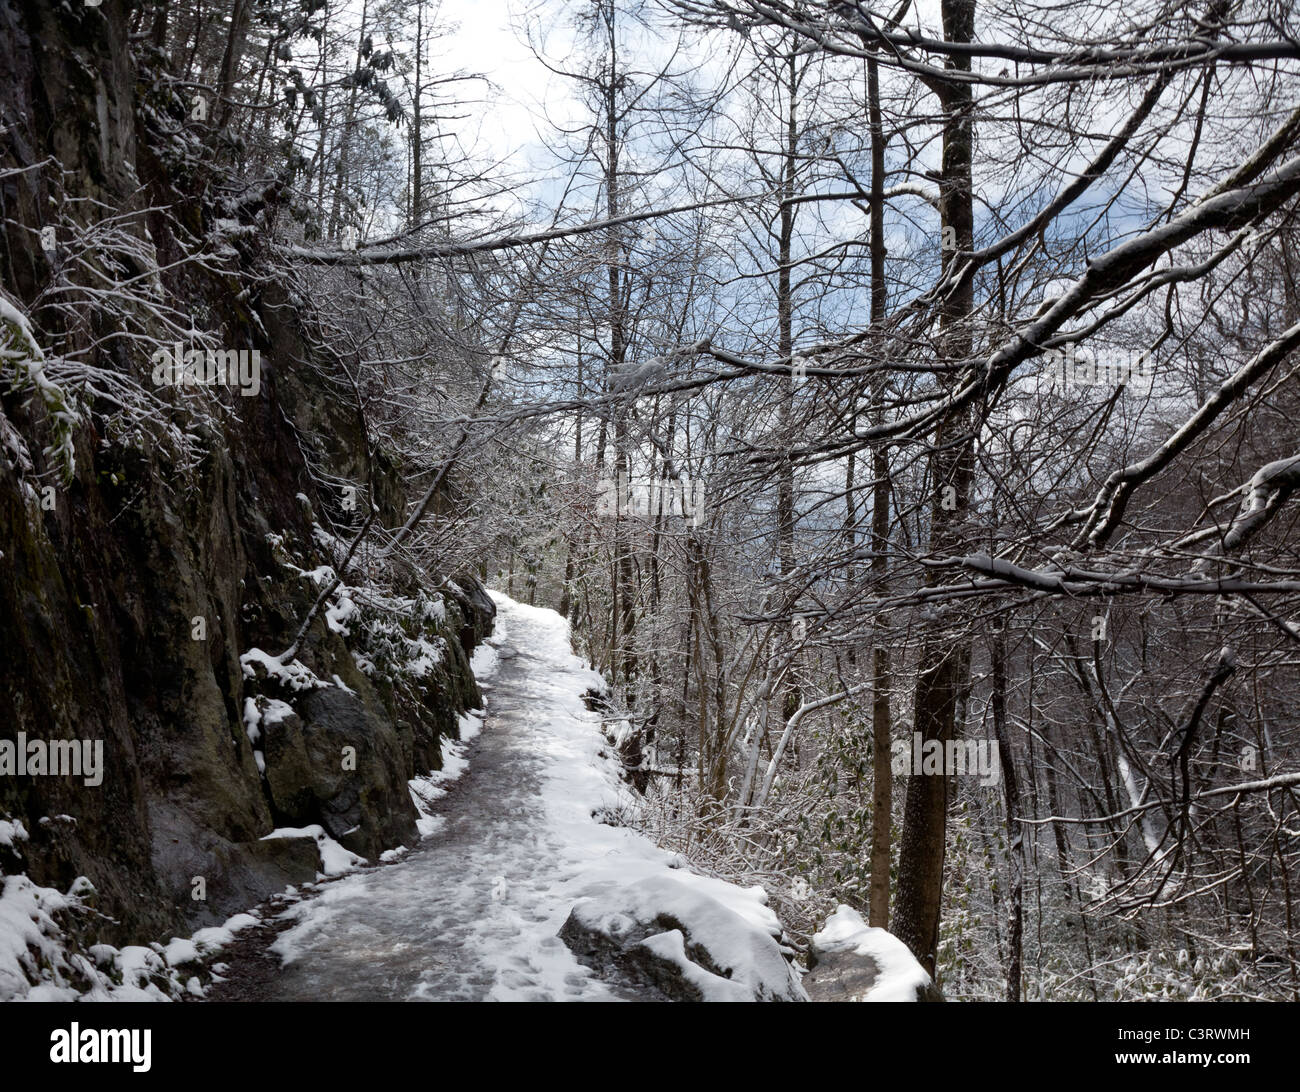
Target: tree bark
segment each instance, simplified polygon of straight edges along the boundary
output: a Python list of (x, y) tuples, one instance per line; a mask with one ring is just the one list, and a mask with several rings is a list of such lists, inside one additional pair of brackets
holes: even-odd
[[(895, 931), (931, 975), (935, 975), (945, 858), (948, 778), (915, 774), (908, 782), (895, 909)], [(973, 138), (971, 85), (957, 80), (934, 81), (944, 113), (940, 204), (941, 244), (947, 269), (955, 268), (958, 252), (973, 250), (972, 146)], [(956, 639), (937, 622), (930, 622), (924, 635), (915, 696), (914, 727), (924, 741), (937, 740), (944, 747), (957, 729), (957, 716), (969, 663), (969, 642)], [(973, 468), (973, 439), (968, 412), (955, 412), (936, 428), (930, 462), (932, 487), (930, 553), (944, 554), (957, 544), (966, 514)], [(967, 320), (973, 305), (973, 287), (966, 278), (942, 303), (940, 314), (942, 352), (949, 359), (968, 357), (972, 340)], [(942, 0), (942, 17), (946, 41), (959, 43), (973, 40), (975, 0)], [(950, 68), (969, 72), (969, 60), (958, 56), (950, 60)]]
[[(888, 929), (889, 919), (892, 825), (892, 731), (890, 701), (890, 658), (888, 649), (878, 631), (872, 650), (872, 758), (873, 780), (871, 863), (869, 891), (869, 924)], [(878, 64), (873, 57), (867, 61), (869, 124), (871, 155), (870, 258), (871, 293), (870, 322), (878, 329), (885, 317), (887, 298), (885, 275), (884, 204), (885, 142), (880, 104)], [(883, 442), (872, 450), (872, 536), (871, 579), (878, 588), (886, 578), (888, 562), (886, 555), (890, 513), (889, 469), (887, 447)]]

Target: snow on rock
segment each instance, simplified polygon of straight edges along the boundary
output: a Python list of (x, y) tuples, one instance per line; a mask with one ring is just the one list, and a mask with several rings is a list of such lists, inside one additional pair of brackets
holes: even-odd
[(287, 664), (283, 663), (281, 657), (272, 655), (258, 648), (253, 648), (240, 655), (240, 661), (244, 677), (250, 679), (257, 677), (257, 667), (261, 667), (266, 676), (295, 691), (325, 687), (329, 685), (318, 678), (312, 670), (296, 658)]
[(201, 996), (204, 990), (196, 976), (175, 970), (230, 944), (236, 933), (260, 920), (251, 914), (236, 915), (221, 926), (202, 929), (189, 939), (174, 938), (167, 947), (130, 945), (119, 949), (104, 943), (81, 948), (66, 928), (71, 916), (87, 912), (84, 902), (95, 893), (93, 885), (83, 876), (74, 881), (66, 894), (53, 888), (40, 886), (25, 875), (0, 876), (0, 1001), (172, 1001), (184, 993)]
[(260, 725), (262, 717), (262, 713), (255, 698), (247, 697), (244, 704), (244, 719), (246, 735), (252, 745), (257, 745), (261, 737)]
[(8, 847), (16, 852), (18, 842), (28, 840), (28, 833), (20, 820), (0, 819), (0, 846)]
[(814, 965), (804, 980), (804, 986), (814, 1001), (862, 1001), (907, 1002), (942, 999), (930, 978), (903, 942), (884, 929), (868, 926), (858, 912), (841, 904), (812, 939)]
[(277, 726), (287, 717), (294, 715), (294, 709), (289, 705), (281, 700), (260, 696), (245, 698), (244, 711), (244, 720), (246, 735), (253, 748), (253, 756), (259, 774), (265, 776), (266, 770), (266, 761), (264, 751), (261, 745), (264, 727), (269, 728)]
[(366, 859), (348, 850), (326, 833), (318, 823), (300, 828), (278, 828), (263, 837), (262, 840), (309, 837), (315, 840), (319, 848), (323, 871), (319, 878), (344, 874), (368, 863)]
[(330, 630), (348, 636), (351, 632), (348, 622), (360, 613), (354, 602), (345, 591), (340, 591), (337, 602), (326, 610), (326, 619)]
[[(601, 970), (652, 984), (671, 999), (723, 1002), (808, 1000), (780, 944), (781, 926), (774, 913), (752, 896), (722, 900), (702, 889), (695, 875), (684, 871), (678, 876), (654, 875), (577, 902), (559, 935), (582, 961)], [(740, 902), (746, 913), (726, 904)]]
[(192, 939), (173, 937), (161, 954), (168, 965), (173, 967), (196, 962), (200, 959), (198, 947)]

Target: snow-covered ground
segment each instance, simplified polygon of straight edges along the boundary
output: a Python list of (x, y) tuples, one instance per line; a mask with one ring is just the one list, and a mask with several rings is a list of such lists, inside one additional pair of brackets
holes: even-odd
[[(487, 696), (488, 714), (462, 786), (439, 803), (423, 844), (385, 868), (357, 872), (324, 885), (320, 893), (285, 912), (295, 923), (273, 946), (287, 964), (270, 989), (271, 999), (630, 1000), (643, 996), (636, 988), (606, 984), (578, 962), (557, 935), (576, 903), (592, 918), (614, 919), (657, 897), (703, 931), (726, 932), (717, 942), (737, 954), (735, 982), (682, 967), (705, 996), (736, 998), (757, 981), (802, 993), (769, 939), (780, 927), (760, 888), (746, 889), (690, 872), (683, 861), (631, 830), (601, 824), (592, 813), (616, 805), (623, 792), (613, 760), (602, 757), (598, 715), (588, 711), (581, 695), (604, 681), (571, 652), (566, 622), (551, 610), (528, 607), (494, 592), (499, 612), (496, 634), (473, 664)], [(652, 949), (671, 960), (681, 937), (668, 930), (652, 938)]]
[[(184, 993), (204, 995), (194, 963), (227, 947), (240, 931), (258, 923), (257, 915), (237, 914), (222, 925), (202, 929), (189, 938), (173, 938), (169, 944), (131, 945), (119, 949), (107, 944), (94, 944), (84, 953), (71, 948), (55, 916), (63, 912), (74, 912), (94, 890), (84, 876), (75, 881), (67, 893), (34, 884), (25, 874), (0, 877), (0, 1001), (171, 1001)], [(21, 824), (10, 823), (9, 835)]]
[[(311, 835), (321, 844), (325, 884), (309, 885), (280, 916), (288, 925), (271, 946), (285, 963), (263, 993), (270, 1000), (640, 1000), (664, 996), (641, 982), (646, 974), (679, 994), (713, 1000), (806, 999), (806, 994), (778, 939), (782, 930), (760, 887), (745, 888), (693, 872), (684, 860), (632, 830), (598, 821), (628, 803), (619, 768), (583, 695), (605, 682), (572, 653), (567, 624), (558, 614), (493, 593), (499, 611), (495, 635), (475, 652), (471, 664), (487, 697), (487, 716), (463, 715), (460, 741), (446, 745), (443, 770), (410, 782), (424, 837), (418, 848), (384, 853), (384, 867), (371, 868), (315, 827), (274, 832), (266, 837)], [(161, 1000), (205, 992), (192, 972), (262, 918), (246, 914), (189, 938), (121, 950), (98, 944), (85, 956), (66, 951), (52, 916), (86, 894), (76, 885), (66, 895), (8, 876), (0, 889), (0, 998)], [(880, 972), (865, 1000), (910, 999), (928, 979), (899, 941), (842, 906), (815, 939), (822, 949), (870, 956)], [(608, 982), (579, 961), (560, 937), (561, 929), (574, 945), (607, 968)], [(40, 986), (29, 989), (23, 969), (36, 952), (48, 970)], [(0, 836), (13, 849), (26, 837), (19, 823), (0, 823)], [(91, 986), (73, 986), (74, 972)]]

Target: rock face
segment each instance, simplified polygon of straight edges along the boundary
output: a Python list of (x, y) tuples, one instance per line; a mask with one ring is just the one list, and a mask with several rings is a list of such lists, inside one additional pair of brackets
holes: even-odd
[(885, 930), (868, 926), (857, 912), (846, 906), (840, 906), (813, 939), (810, 949), (809, 970), (803, 979), (803, 986), (812, 1002), (906, 1001), (944, 1001), (942, 994), (903, 943)]
[[(285, 825), (300, 826), (313, 822), (313, 810), (328, 833), (347, 848), (372, 860), (386, 848), (401, 844), (412, 845), (417, 838), (414, 814), (406, 784), (409, 774), (397, 733), (384, 723), (378, 707), (367, 707), (358, 696), (336, 688), (313, 690), (298, 706), (308, 763), (302, 791), (314, 804)], [(341, 757), (350, 749), (356, 754), (355, 770), (347, 770)]]
[[(79, 778), (0, 774), (0, 820), (20, 821), (31, 836), (0, 859), (6, 871), (65, 891), (78, 875), (94, 883), (102, 940), (118, 945), (213, 924), (288, 884), (316, 878), (319, 854), (310, 838), (262, 839), (275, 828), (319, 825), (351, 850), (369, 858), (417, 837), (406, 780), (441, 765), (441, 741), (455, 736), (458, 713), (480, 704), (467, 653), (491, 630), (494, 607), (480, 585), (468, 575), (439, 588), (393, 565), (383, 575), (380, 606), (357, 606), (345, 581), (369, 581), (359, 570), (344, 574), (345, 586), (317, 614), (290, 665), (274, 657), (292, 644), (357, 521), (338, 493), (319, 484), (352, 481), (390, 528), (401, 523), (409, 497), (394, 460), (381, 447), (373, 451), (338, 362), (310, 331), (310, 305), (264, 274), (260, 204), (219, 197), (225, 183), (205, 173), (200, 140), (183, 132), (186, 107), (164, 81), (151, 78), (147, 43), (129, 40), (129, 6), (0, 2), (0, 71), (14, 112), (0, 117), (0, 739), (103, 741), (103, 783), (87, 788)], [(115, 293), (109, 307), (90, 300), (74, 309), (42, 303), (57, 276), (75, 297), (77, 269), (63, 269), (68, 218), (85, 217), (86, 260), (131, 283), (150, 283), (171, 312), (197, 324), (217, 343), (263, 354), (260, 391), (184, 394), (150, 385), (149, 356), (134, 347), (139, 340), (164, 339), (150, 308)], [(15, 314), (49, 350), (46, 366), (57, 388), (60, 361), (74, 360), (103, 378), (89, 385), (138, 395), (151, 412), (135, 416), (83, 389), (74, 416), (60, 417), (30, 380), (42, 346), (26, 352)], [(115, 215), (119, 235), (99, 237), (96, 208)], [(203, 267), (178, 262), (197, 245), (211, 247)], [(218, 246), (210, 238), (225, 229), (236, 242)]]
[(653, 876), (577, 903), (558, 934), (579, 961), (599, 972), (602, 978), (653, 992), (666, 1001), (802, 1001), (807, 999), (779, 941), (779, 926), (763, 928), (698, 888), (673, 878)]

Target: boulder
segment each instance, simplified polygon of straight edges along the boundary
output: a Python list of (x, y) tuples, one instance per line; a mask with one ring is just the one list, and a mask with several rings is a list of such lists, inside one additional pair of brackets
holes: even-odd
[(442, 590), (459, 606), (462, 617), (462, 624), (458, 632), (458, 639), (464, 651), (468, 654), (492, 632), (496, 613), (496, 605), (482, 583), (471, 574), (461, 573), (443, 586)]
[(289, 826), (302, 826), (314, 822), (317, 812), (317, 795), (313, 788), (314, 778), (301, 719), (296, 712), (282, 702), (269, 705), (269, 712), (263, 713), (259, 728), (261, 735), (260, 743), (264, 757), (267, 788), (277, 823)]
[(925, 971), (904, 944), (886, 930), (868, 926), (857, 911), (841, 904), (813, 938), (809, 957), (810, 969), (803, 979), (803, 986), (812, 1001), (854, 1002), (865, 1001), (944, 1001), (943, 996)]
[[(181, 913), (196, 926), (220, 925), (231, 915), (258, 903), (269, 892), (315, 880), (322, 866), (318, 845), (310, 837), (264, 840), (230, 841), (196, 821), (188, 810), (166, 802), (156, 802), (150, 809), (150, 824), (154, 836), (153, 867), (164, 889), (171, 893)], [(202, 888), (194, 886), (195, 878), (202, 878)]]
[(773, 913), (761, 924), (692, 884), (670, 877), (654, 876), (576, 903), (559, 934), (578, 960), (609, 980), (651, 991), (662, 1000), (689, 1001), (801, 1001), (807, 999), (779, 941), (780, 928)]
[[(409, 776), (396, 734), (382, 720), (378, 713), (352, 694), (335, 686), (309, 692), (299, 700), (296, 711), (301, 720), (309, 783), (292, 789), (312, 792), (318, 804), (320, 825), (347, 849), (374, 861), (387, 849), (397, 845), (414, 845), (418, 838), (415, 813), (407, 783)], [(349, 760), (355, 754), (355, 767)]]

